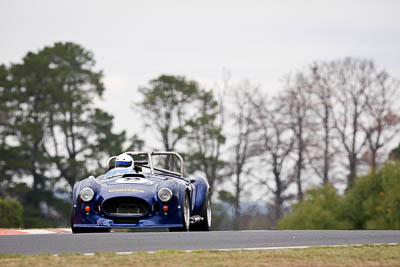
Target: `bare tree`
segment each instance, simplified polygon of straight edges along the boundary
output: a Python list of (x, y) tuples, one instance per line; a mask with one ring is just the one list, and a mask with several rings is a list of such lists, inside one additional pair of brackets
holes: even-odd
[(319, 62), (311, 64), (307, 69), (299, 73), (295, 85), (305, 89), (311, 96), (311, 105), (313, 113), (313, 129), (314, 137), (310, 147), (309, 156), (310, 165), (318, 176), (322, 178), (324, 184), (329, 182), (333, 176), (339, 153), (345, 154), (349, 171), (348, 180), (348, 188), (350, 188), (357, 173), (357, 168), (362, 160), (366, 161), (372, 169), (376, 169), (378, 162), (378, 151), (395, 137), (399, 130), (399, 112), (395, 102), (399, 89), (399, 84), (384, 71), (378, 71), (372, 61), (347, 58), (347, 59), (331, 62)]
[(234, 142), (232, 146), (232, 158), (229, 162), (228, 166), (231, 171), (231, 176), (233, 176), (235, 190), (233, 198), (232, 197), (235, 215), (234, 224), (234, 229), (240, 229), (240, 215), (241, 217), (240, 203), (241, 195), (244, 188), (243, 178), (247, 178), (250, 174), (251, 170), (248, 166), (249, 161), (255, 156), (255, 152), (251, 145), (252, 145), (253, 124), (253, 119), (254, 113), (252, 103), (252, 98), (257, 90), (257, 88), (253, 86), (248, 82), (244, 82), (243, 84), (233, 91), (233, 105), (231, 115), (234, 129), (234, 135), (232, 139)]
[(338, 82), (334, 94), (334, 126), (341, 142), (341, 146), (345, 153), (347, 158), (347, 162), (349, 173), (347, 179), (347, 189), (352, 188), (355, 179), (357, 175), (357, 169), (360, 157), (366, 145), (367, 139), (362, 127), (363, 119), (363, 115), (365, 117), (368, 100), (371, 96), (371, 85), (374, 72), (374, 65), (372, 61), (347, 58), (346, 59), (330, 63), (330, 66)]
[(293, 181), (293, 175), (291, 170), (293, 169), (293, 162), (290, 158), (290, 155), (293, 151), (295, 143), (295, 137), (290, 127), (289, 119), (286, 112), (281, 112), (283, 108), (281, 102), (274, 99), (269, 99), (259, 96), (254, 104), (256, 112), (256, 118), (257, 134), (259, 142), (259, 147), (260, 163), (266, 168), (262, 171), (264, 176), (260, 183), (268, 188), (268, 191), (273, 193), (272, 216), (272, 221), (276, 222), (283, 216), (283, 208), (284, 202), (294, 197), (286, 191)]
[(368, 150), (365, 155), (367, 157), (367, 161), (373, 172), (377, 167), (379, 162), (378, 153), (384, 146), (392, 141), (400, 132), (400, 113), (399, 106), (397, 103), (400, 91), (399, 82), (390, 77), (386, 71), (377, 71), (374, 67), (373, 72), (371, 85), (373, 90), (370, 97), (368, 99), (366, 107), (367, 112), (367, 116), (362, 126), (366, 136), (368, 146)]
[(333, 92), (337, 85), (338, 80), (334, 79), (332, 71), (328, 64), (324, 63), (314, 63), (308, 67), (304, 74), (306, 82), (305, 84), (312, 98), (312, 109), (315, 120), (314, 122), (317, 127), (313, 127), (315, 136), (314, 141), (311, 145), (311, 150), (309, 156), (310, 165), (315, 172), (322, 180), (323, 184), (331, 182), (333, 169), (335, 164), (335, 157), (337, 154), (337, 148), (334, 144), (335, 139), (333, 120), (333, 109), (332, 105), (333, 101)]
[(289, 127), (293, 133), (294, 140), (293, 155), (295, 159), (294, 177), (297, 187), (297, 197), (300, 202), (303, 198), (303, 187), (302, 174), (306, 167), (306, 158), (310, 143), (311, 134), (313, 133), (311, 117), (311, 95), (309, 92), (306, 80), (302, 73), (298, 73), (295, 77), (286, 76), (284, 83), (285, 89), (278, 101), (280, 100), (282, 108), (281, 112), (287, 112)]

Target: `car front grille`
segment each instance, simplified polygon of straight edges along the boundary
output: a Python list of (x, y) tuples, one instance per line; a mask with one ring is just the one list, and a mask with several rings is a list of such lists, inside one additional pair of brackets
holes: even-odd
[(136, 217), (145, 215), (149, 211), (149, 206), (146, 201), (139, 198), (131, 197), (115, 197), (106, 200), (102, 206), (102, 210), (106, 213), (113, 216), (131, 216)]

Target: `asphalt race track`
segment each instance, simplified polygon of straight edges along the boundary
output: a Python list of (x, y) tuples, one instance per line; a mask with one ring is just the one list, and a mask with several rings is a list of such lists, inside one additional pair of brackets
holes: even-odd
[(121, 252), (144, 251), (154, 251), (164, 249), (195, 250), (202, 249), (229, 249), (252, 248), (285, 247), (310, 246), (345, 245), (375, 243), (400, 243), (400, 231), (314, 231), (294, 231), (269, 230), (265, 231), (227, 231), (205, 232), (185, 232), (181, 233), (171, 232), (133, 232), (123, 233), (119, 232), (111, 233), (67, 234), (50, 234), (16, 235), (0, 236), (0, 253), (24, 254), (28, 255), (42, 253), (58, 254), (63, 253)]

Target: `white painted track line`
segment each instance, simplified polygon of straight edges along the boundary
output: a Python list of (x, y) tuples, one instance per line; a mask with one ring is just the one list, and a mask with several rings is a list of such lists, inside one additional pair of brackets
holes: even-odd
[[(248, 248), (244, 248), (222, 249), (213, 249), (209, 250), (210, 252), (217, 251), (222, 251), (220, 252), (229, 251), (250, 251), (271, 250), (281, 250), (300, 249), (304, 249), (313, 247), (315, 248), (319, 248), (340, 247), (350, 247), (355, 246), (372, 245), (376, 246), (385, 245), (391, 245), (393, 246), (399, 244), (397, 243), (375, 243), (371, 244), (359, 244), (343, 245), (339, 245), (317, 246), (300, 246), (278, 247), (266, 247)], [(120, 255), (129, 255), (134, 253), (136, 252), (115, 252), (115, 254)], [(190, 253), (195, 251), (197, 250), (182, 250), (183, 252)], [(88, 256), (92, 256), (95, 254), (93, 253), (85, 253), (83, 255)], [(152, 254), (156, 253), (158, 251), (147, 251), (147, 253)], [(56, 254), (53, 256), (57, 256)]]
[(2, 228), (1, 230), (0, 228), (0, 236), (3, 235), (15, 235), (44, 234), (67, 234), (72, 233), (71, 229), (69, 228), (58, 228), (38, 229), (6, 229)]

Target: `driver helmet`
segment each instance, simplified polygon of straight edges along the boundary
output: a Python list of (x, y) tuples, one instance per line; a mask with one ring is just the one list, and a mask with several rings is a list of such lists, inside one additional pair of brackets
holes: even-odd
[(120, 155), (116, 157), (115, 162), (115, 167), (118, 168), (133, 168), (134, 166), (134, 161), (132, 157), (130, 155), (126, 154), (120, 154)]

